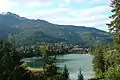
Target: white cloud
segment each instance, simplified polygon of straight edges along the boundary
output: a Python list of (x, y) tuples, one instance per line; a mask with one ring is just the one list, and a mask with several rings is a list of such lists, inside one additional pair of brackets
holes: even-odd
[(64, 1), (68, 4), (72, 2), (82, 2), (84, 0), (66, 0)]
[(99, 6), (85, 9), (78, 11), (78, 10), (70, 13), (71, 15), (76, 16), (80, 14), (81, 15), (82, 13), (82, 16), (87, 17), (91, 16), (95, 16), (96, 14), (99, 15), (103, 14), (107, 12), (110, 12), (111, 8), (107, 5), (103, 6)]
[(0, 0), (0, 12), (6, 12), (10, 10), (10, 9), (13, 5), (14, 4), (7, 0)]
[(22, 17), (26, 17), (32, 19), (39, 19), (37, 18), (47, 20), (52, 18), (52, 19), (56, 20), (54, 19), (58, 17), (59, 19), (59, 17), (63, 17), (63, 15), (68, 14), (69, 10), (68, 8), (53, 8), (55, 9), (47, 10), (40, 10), (33, 12), (35, 13), (31, 12), (21, 13), (22, 12), (18, 12), (16, 13), (22, 16)]
[(53, 0), (0, 0), (0, 12), (4, 12), (9, 11), (12, 9), (10, 8), (14, 8), (19, 5), (21, 5), (18, 7), (22, 7), (20, 6), (24, 7), (23, 6), (27, 8), (31, 8), (37, 6), (48, 6), (52, 4), (53, 2)]
[(66, 11), (60, 12), (64, 15), (68, 14), (72, 16), (70, 17), (65, 17), (60, 15), (62, 14), (59, 14), (59, 12), (54, 15), (58, 15), (55, 17), (53, 17), (52, 14), (46, 17), (45, 15), (43, 18), (44, 19), (50, 21), (50, 22), (60, 24), (75, 25), (82, 26), (80, 25), (84, 26), (95, 27), (103, 30), (107, 30), (106, 23), (109, 23), (110, 19), (109, 21), (109, 15), (105, 13), (108, 12), (112, 9), (108, 6), (96, 6), (98, 7), (90, 8), (87, 9), (76, 11), (77, 10), (67, 9), (64, 10)]
[[(38, 18), (43, 19), (49, 21), (53, 23), (60, 24), (64, 24), (77, 25), (88, 26), (92, 27), (92, 26), (97, 28), (106, 30), (105, 25), (106, 27), (106, 23), (109, 21), (108, 14), (107, 16), (106, 12), (110, 12), (111, 8), (110, 9), (109, 5), (98, 6), (89, 8), (80, 8), (79, 10), (77, 9), (70, 8), (67, 6), (71, 6), (72, 2), (83, 3), (85, 3), (85, 5), (90, 4), (97, 4), (102, 3), (106, 0), (61, 0), (62, 1), (58, 0), (0, 0), (0, 12), (4, 12), (11, 11), (18, 14), (23, 17), (33, 18), (37, 19)], [(39, 9), (33, 12), (28, 10), (32, 10), (30, 9), (37, 6), (39, 7), (44, 6), (48, 6), (48, 7), (54, 4), (54, 1), (57, 1), (61, 2), (57, 5), (58, 6), (50, 9)], [(26, 8), (26, 11), (20, 10), (15, 10), (14, 8), (18, 5)], [(65, 15), (70, 15), (68, 16)], [(107, 0), (108, 1), (110, 0)]]
[(15, 2), (22, 5), (27, 7), (30, 8), (34, 7), (35, 6), (48, 6), (52, 4), (53, 0), (11, 0), (11, 2)]

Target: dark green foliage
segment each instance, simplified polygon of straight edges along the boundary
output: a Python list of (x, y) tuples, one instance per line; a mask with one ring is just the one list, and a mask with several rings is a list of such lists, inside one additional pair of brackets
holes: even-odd
[(81, 68), (80, 68), (78, 76), (78, 79), (76, 80), (84, 80), (83, 74), (82, 73)]
[(44, 65), (45, 73), (48, 77), (52, 77), (57, 74), (57, 69), (59, 68), (57, 68), (55, 63), (55, 59), (48, 57), (50, 58), (46, 60)]
[(103, 54), (103, 50), (102, 49), (104, 48), (100, 47), (96, 49), (99, 49), (95, 51), (97, 52), (94, 53), (96, 53), (94, 58), (93, 61), (93, 66), (95, 73), (96, 77), (99, 78), (104, 77), (104, 74), (103, 74), (105, 71), (105, 64)]
[(62, 79), (65, 80), (69, 80), (69, 73), (66, 65), (65, 64), (64, 69), (62, 75)]
[(93, 67), (95, 72), (96, 78), (96, 79), (100, 79), (115, 80), (119, 80), (120, 76), (119, 78), (120, 70), (119, 72), (120, 58), (120, 45), (119, 44), (115, 45), (117, 44), (112, 44), (110, 45), (106, 45), (96, 48), (94, 55), (95, 55), (94, 59), (93, 60)]
[(112, 13), (113, 11), (113, 15), (110, 17), (112, 20), (110, 24), (108, 24), (108, 26), (111, 32), (114, 33), (114, 43), (112, 44), (101, 46), (95, 49), (93, 52), (95, 56), (94, 60), (93, 61), (93, 67), (96, 74), (96, 79), (99, 78), (99, 79), (102, 78), (106, 80), (119, 80), (120, 78), (120, 65), (119, 67), (120, 63), (120, 0), (112, 0), (112, 2), (111, 7), (113, 8)]
[(22, 80), (20, 79), (25, 80), (32, 80), (30, 78), (30, 74), (25, 68), (20, 65), (24, 64), (20, 61), (22, 58), (22, 57), (21, 53), (15, 50), (14, 47), (15, 46), (11, 46), (13, 45), (6, 41), (0, 41), (0, 80)]
[(114, 34), (114, 38), (115, 42), (116, 42), (120, 44), (120, 0), (112, 0), (112, 2), (111, 6), (113, 9), (112, 8), (113, 15), (110, 17), (112, 20), (110, 24), (108, 24), (108, 26), (111, 32), (112, 31)]
[(46, 43), (42, 44), (38, 44), (36, 45), (37, 44), (29, 46), (24, 46), (20, 48), (17, 49), (21, 49), (19, 50), (23, 51), (23, 56), (26, 57), (33, 57), (44, 56), (46, 53), (47, 56), (60, 55), (69, 54), (72, 52), (70, 51), (74, 46), (74, 45), (63, 43)]
[(50, 80), (48, 79), (53, 80), (60, 80), (61, 78), (60, 72), (59, 74), (58, 71), (58, 67), (56, 65), (56, 56), (52, 57), (50, 57), (47, 55), (48, 49), (48, 47), (46, 46), (41, 46), (41, 51), (43, 56), (44, 62), (43, 68), (44, 70), (44, 79), (46, 80)]
[[(15, 47), (16, 46), (14, 46), (8, 42), (6, 41), (7, 42), (3, 41), (0, 41), (0, 80), (64, 80), (61, 72), (58, 71), (58, 67), (56, 65), (56, 55), (55, 57), (51, 57), (47, 56), (47, 52), (49, 52), (48, 48), (44, 46), (42, 48), (41, 52), (43, 55), (44, 60), (44, 64), (43, 66), (44, 72), (38, 73), (31, 72), (27, 70), (26, 66), (24, 66), (23, 62), (21, 60), (23, 57), (23, 53), (21, 53), (25, 51), (17, 51)], [(28, 52), (33, 53), (33, 50), (32, 49), (28, 49)], [(38, 52), (39, 54), (39, 49)]]
[(41, 52), (39, 47), (35, 46), (34, 48), (30, 47), (29, 47), (22, 49), (23, 53), (23, 55), (25, 58), (30, 57), (32, 57), (41, 56)]
[(113, 67), (109, 67), (107, 71), (105, 72), (105, 76), (107, 80), (119, 80), (120, 78), (120, 65), (117, 65)]

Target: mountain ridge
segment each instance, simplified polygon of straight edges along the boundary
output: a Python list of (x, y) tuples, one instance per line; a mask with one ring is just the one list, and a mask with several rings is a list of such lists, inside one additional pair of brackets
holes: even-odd
[[(27, 41), (31, 43), (27, 43), (28, 45), (29, 44), (33, 43), (37, 41), (38, 42), (65, 42), (74, 44), (78, 44), (86, 46), (98, 44), (103, 42), (104, 43), (108, 43), (112, 41), (112, 35), (109, 33), (92, 27), (80, 26), (69, 25), (65, 25), (53, 24), (44, 20), (36, 19), (29, 19), (24, 17), (20, 17), (19, 15), (9, 12), (5, 14), (4, 15), (0, 14), (0, 29), (2, 32), (2, 33), (0, 32), (0, 34), (6, 35), (8, 36), (4, 36), (0, 35), (0, 38), (6, 37), (7, 38), (11, 37), (12, 39), (14, 35), (18, 42), (26, 44), (26, 43)], [(4, 33), (7, 32), (9, 33)]]
[[(19, 15), (16, 14), (11, 12), (6, 12), (6, 13), (4, 12), (1, 14), (0, 15), (13, 15), (23, 19), (22, 18), (27, 20), (30, 20), (30, 21), (40, 21), (41, 22), (42, 21), (42, 22), (45, 22), (53, 25), (58, 25), (58, 26), (66, 26), (67, 27), (67, 26), (72, 26), (72, 27), (86, 27), (86, 26), (76, 26), (76, 25), (61, 25), (61, 24), (55, 24), (55, 23), (51, 23), (51, 22), (42, 19), (30, 19), (25, 17), (21, 17)], [(97, 28), (94, 27), (87, 27), (87, 28), (93, 28), (93, 29), (97, 29)], [(98, 29), (98, 30), (104, 31), (104, 30)], [(4, 14), (5, 13), (5, 14)], [(106, 31), (105, 31), (106, 32)]]

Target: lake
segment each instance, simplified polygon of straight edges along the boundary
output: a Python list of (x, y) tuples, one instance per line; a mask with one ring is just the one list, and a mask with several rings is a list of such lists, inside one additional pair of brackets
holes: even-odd
[[(89, 78), (93, 77), (94, 75), (93, 71), (91, 70), (93, 70), (92, 65), (93, 56), (88, 54), (66, 54), (68, 55), (58, 56), (57, 57), (57, 66), (63, 68), (66, 63), (68, 69), (70, 73), (70, 79), (73, 80), (77, 80), (77, 76), (79, 72), (79, 68), (81, 67), (83, 75), (84, 75), (85, 80), (87, 80)], [(23, 60), (29, 65), (29, 66), (34, 68), (38, 68), (42, 67), (43, 61), (40, 57), (35, 57), (31, 58), (27, 58)]]

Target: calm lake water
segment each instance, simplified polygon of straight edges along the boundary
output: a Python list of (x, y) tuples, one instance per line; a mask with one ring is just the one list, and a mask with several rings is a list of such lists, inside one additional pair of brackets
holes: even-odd
[[(77, 80), (77, 76), (79, 72), (79, 68), (81, 67), (83, 75), (84, 75), (85, 80), (88, 80), (86, 79), (90, 78), (94, 76), (93, 70), (92, 72), (93, 68), (92, 67), (92, 62), (93, 56), (92, 56), (88, 54), (66, 54), (68, 55), (61, 56), (57, 56), (57, 66), (63, 68), (66, 63), (68, 69), (70, 73), (70, 79), (73, 80)], [(43, 60), (39, 57), (35, 57), (31, 58), (27, 58), (23, 60), (29, 65), (29, 66), (34, 68), (38, 68), (42, 67)]]

